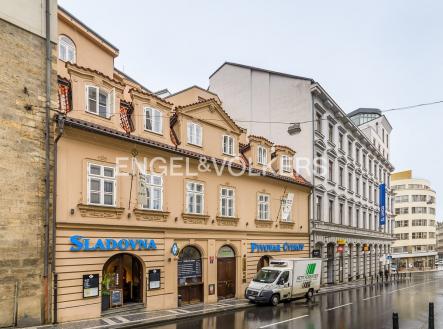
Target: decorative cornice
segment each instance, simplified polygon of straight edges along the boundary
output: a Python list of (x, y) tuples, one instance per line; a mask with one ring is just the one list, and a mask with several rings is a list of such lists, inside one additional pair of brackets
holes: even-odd
[(191, 224), (206, 224), (210, 216), (208, 215), (198, 214), (194, 214), (182, 213), (182, 216), (184, 223)]
[(166, 221), (169, 216), (170, 212), (160, 211), (155, 210), (141, 209), (135, 208), (133, 211), (135, 215), (137, 220), (145, 221), (164, 222)]
[(124, 212), (124, 208), (120, 207), (111, 207), (95, 205), (82, 204), (78, 204), (77, 206), (79, 210), (82, 217), (100, 218), (104, 218), (119, 219), (123, 213)]

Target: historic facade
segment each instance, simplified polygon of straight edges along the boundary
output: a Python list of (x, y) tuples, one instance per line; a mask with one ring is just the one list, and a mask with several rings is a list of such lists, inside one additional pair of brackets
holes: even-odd
[(395, 241), (393, 245), (393, 250), (392, 257), (399, 270), (421, 270), (434, 268), (438, 258), (437, 251), (436, 196), (436, 192), (432, 189), (429, 180), (414, 178), (410, 169), (406, 171), (398, 172), (392, 174), (392, 188), (395, 193), (394, 203), (395, 215), (395, 226), (394, 231)]
[[(389, 185), (389, 177), (393, 167), (389, 160), (389, 135), (392, 128), (384, 115), (375, 109), (360, 109), (347, 115), (318, 82), (311, 79), (233, 63), (225, 63), (211, 75), (209, 91), (217, 93), (224, 105), (225, 110), (235, 119), (243, 122), (249, 133), (263, 135), (279, 143), (283, 143), (297, 150), (295, 168), (314, 185), (311, 208), (311, 254), (324, 258), (323, 283), (335, 284), (377, 274), (387, 267), (392, 239), (392, 226), (393, 216), (390, 202), (392, 195)], [(384, 203), (382, 221), (379, 220), (381, 207), (380, 200)]]
[(292, 161), (295, 151), (285, 145), (277, 145), (267, 138), (249, 135), (225, 112), (217, 96), (195, 86), (164, 99), (158, 97), (125, 74), (113, 68), (113, 60), (118, 54), (118, 49), (64, 10), (59, 10), (59, 111), (56, 127), (56, 213), (55, 278), (58, 288), (55, 295), (54, 312), (59, 322), (97, 317), (115, 307), (128, 306), (150, 310), (175, 307), (191, 303), (208, 303), (227, 298), (243, 297), (246, 286), (260, 267), (266, 265), (272, 257), (308, 257), (309, 234), (308, 209), (311, 185), (293, 169)]
[[(51, 160), (46, 159), (45, 133), (46, 77), (46, 54), (45, 1), (31, 1), (24, 7), (22, 2), (8, 1), (2, 3), (0, 7), (0, 88), (2, 96), (0, 100), (0, 129), (1, 139), (0, 148), (1, 156), (0, 163), (2, 191), (0, 201), (0, 238), (2, 242), (0, 246), (0, 327), (36, 325), (47, 321), (49, 316), (48, 307), (50, 288), (48, 284), (50, 280), (48, 245), (50, 217), (50, 207), (45, 207), (45, 203), (51, 199), (50, 191), (45, 191), (46, 166)], [(50, 1), (50, 19), (53, 32), (48, 39), (50, 43), (50, 50), (55, 51), (55, 24), (56, 2)], [(49, 81), (56, 85), (56, 72), (50, 67)], [(56, 95), (54, 87), (51, 98), (53, 107), (56, 103)], [(49, 54), (49, 60), (55, 64), (55, 52)]]

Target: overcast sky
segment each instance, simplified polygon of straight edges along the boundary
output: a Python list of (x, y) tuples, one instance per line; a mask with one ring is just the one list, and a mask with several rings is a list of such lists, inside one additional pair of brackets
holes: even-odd
[[(443, 100), (443, 1), (374, 1), (268, 1), (190, 1), (182, 0), (174, 1), (58, 0), (62, 6), (121, 50), (115, 66), (153, 91), (166, 88), (174, 92), (195, 84), (207, 88), (209, 75), (226, 60), (312, 78), (319, 82), (345, 111), (349, 112), (359, 107), (374, 107), (386, 109), (433, 101)], [(397, 170), (412, 169), (414, 176), (429, 179), (437, 193), (437, 215), (442, 217), (443, 193), (443, 176), (442, 133), (443, 103), (410, 111), (392, 112), (386, 115), (393, 127), (391, 138), (391, 161)]]

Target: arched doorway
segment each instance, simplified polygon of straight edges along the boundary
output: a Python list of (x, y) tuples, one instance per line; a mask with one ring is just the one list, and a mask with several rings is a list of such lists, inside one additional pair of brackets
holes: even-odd
[(217, 256), (217, 291), (218, 299), (222, 299), (231, 298), (235, 297), (236, 275), (236, 262), (235, 253), (233, 249), (227, 245), (223, 245), (219, 250)]
[(373, 246), (371, 245), (369, 245), (368, 258), (369, 256), (369, 277), (373, 275)]
[(178, 263), (178, 293), (181, 297), (183, 304), (189, 304), (203, 302), (203, 293), (202, 270), (202, 265), (201, 254), (199, 250), (192, 246), (187, 246), (180, 251)]
[[(113, 291), (120, 291), (121, 303), (119, 306), (132, 303), (139, 303), (143, 302), (143, 284), (144, 280), (143, 275), (143, 267), (141, 261), (136, 256), (126, 253), (122, 253), (113, 256), (106, 262), (103, 268), (103, 280), (105, 280), (107, 286), (108, 294), (104, 295), (104, 289), (102, 289), (102, 297), (110, 298), (108, 296), (113, 294)], [(118, 292), (116, 292), (114, 296), (118, 296)]]
[(260, 271), (261, 268), (269, 266), (271, 257), (266, 255), (260, 258), (257, 264), (257, 272)]
[(319, 242), (318, 241), (315, 245), (315, 250), (317, 250), (319, 254), (319, 257), (322, 261), (322, 269), (320, 277), (320, 284), (322, 285), (324, 282), (324, 275), (323, 275), (326, 264), (325, 265), (324, 250), (323, 246), (324, 247), (323, 243)]
[(327, 283), (330, 284), (334, 284), (335, 282), (335, 277), (334, 279), (335, 274), (334, 270), (335, 254), (335, 246), (332, 242), (327, 245)]

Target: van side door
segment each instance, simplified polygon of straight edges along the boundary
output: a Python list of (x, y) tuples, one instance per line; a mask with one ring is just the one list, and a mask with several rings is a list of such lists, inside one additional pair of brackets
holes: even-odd
[(292, 289), (291, 285), (292, 281), (292, 273), (289, 271), (285, 271), (280, 275), (279, 282), (279, 287), (281, 290), (281, 299), (286, 299), (291, 298), (291, 293)]

